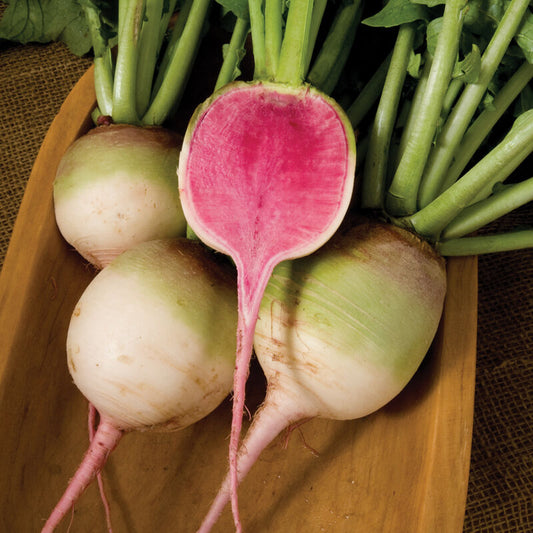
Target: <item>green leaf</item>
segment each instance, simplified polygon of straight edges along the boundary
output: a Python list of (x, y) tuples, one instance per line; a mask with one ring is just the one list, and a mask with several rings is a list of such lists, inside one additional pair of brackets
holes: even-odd
[(410, 0), (412, 1), (412, 3), (425, 5), (429, 7), (434, 7), (438, 5), (444, 5), (446, 2), (446, 0)]
[(91, 49), (91, 41), (87, 24), (81, 6), (74, 0), (16, 0), (9, 3), (0, 22), (0, 38), (24, 44), (32, 42), (46, 43), (54, 41), (60, 41), (65, 43), (71, 51), (77, 55), (83, 55)]
[(411, 51), (407, 68), (407, 70), (410, 76), (416, 79), (418, 79), (420, 75), (420, 71), (422, 62), (422, 55), (419, 53), (415, 53)]
[(236, 16), (245, 20), (249, 20), (248, 0), (216, 0), (224, 9), (231, 12)]
[(481, 69), (481, 53), (479, 49), (476, 45), (473, 45), (472, 50), (462, 61), (456, 62), (452, 75), (453, 78), (461, 78), (466, 83), (476, 83)]
[(434, 56), (439, 36), (441, 32), (442, 24), (443, 20), (442, 17), (437, 17), (432, 20), (427, 26), (427, 48), (429, 53)]
[(504, 14), (505, 10), (509, 3), (509, 0), (469, 0), (467, 8), (465, 12), (464, 26), (469, 28), (475, 34), (485, 37), (490, 40), (491, 36)]
[(431, 17), (426, 6), (412, 3), (410, 0), (390, 0), (381, 11), (374, 15), (363, 20), (364, 24), (374, 27), (392, 27), (420, 20), (428, 21)]

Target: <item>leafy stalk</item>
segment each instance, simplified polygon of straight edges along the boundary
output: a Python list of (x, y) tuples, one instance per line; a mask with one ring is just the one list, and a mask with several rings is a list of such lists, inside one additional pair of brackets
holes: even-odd
[(254, 63), (254, 78), (259, 79), (265, 78), (267, 74), (266, 63), (265, 21), (263, 11), (263, 0), (249, 0), (249, 11), (252, 39)]
[(509, 175), (531, 152), (533, 144), (533, 108), (519, 116), (511, 129), (502, 141), (488, 154), (454, 184), (429, 204), (416, 213), (403, 219), (404, 224), (413, 228), (418, 234), (427, 238), (433, 242), (437, 241), (442, 230), (472, 202), (482, 190), (492, 189), (496, 183), (504, 181)]
[(383, 88), (392, 56), (392, 52), (384, 60), (363, 88), (357, 97), (348, 108), (346, 113), (354, 129), (356, 129), (360, 123), (370, 110), (379, 98)]
[(314, 49), (323, 17), (327, 4), (327, 0), (314, 0), (313, 5), (313, 9), (310, 26), (307, 55), (304, 72), (307, 72), (311, 63)]
[(466, 208), (443, 230), (441, 238), (443, 241), (458, 238), (471, 233), (517, 208), (533, 200), (533, 177), (529, 179), (509, 185), (501, 186), (489, 197)]
[(422, 71), (419, 76), (418, 80), (412, 100), (404, 103), (404, 109), (406, 109), (405, 115), (407, 116), (406, 122), (403, 129), (395, 160), (395, 168), (396, 168), (404, 153), (407, 145), (412, 136), (412, 132), (419, 114), (423, 98), (426, 92), (426, 89), (432, 64), (432, 57), (426, 50), (424, 65)]
[(325, 40), (309, 73), (307, 79), (312, 85), (329, 94), (337, 83), (338, 78), (350, 51), (361, 16), (362, 10), (362, 0), (354, 0), (352, 3), (341, 5), (329, 30)]
[(280, 83), (286, 83), (290, 85), (301, 85), (305, 79), (307, 62), (311, 23), (313, 10), (313, 0), (292, 0), (290, 3), (287, 18), (285, 33), (283, 38), (278, 69), (275, 80)]
[(441, 189), (445, 174), (454, 156), (454, 152), (460, 143), (482, 98), (512, 39), (519, 27), (529, 4), (529, 0), (512, 0), (496, 30), (482, 57), (480, 73), (476, 83), (467, 84), (444, 126), (437, 138), (435, 147), (431, 152), (421, 181), (419, 195), (419, 204), (422, 208), (429, 203), (437, 196)]
[(392, 133), (396, 119), (401, 92), (405, 79), (410, 55), (412, 50), (415, 31), (414, 24), (402, 24), (399, 29), (387, 74), (376, 113), (365, 160), (364, 175), (361, 196), (362, 208), (375, 209), (383, 208), (385, 193), (387, 163), (389, 159), (389, 149)]
[(441, 120), (444, 121), (446, 120), (453, 106), (462, 90), (464, 86), (463, 80), (459, 78), (456, 78), (451, 80), (443, 102), (441, 113)]
[[(167, 74), (169, 65), (171, 60), (174, 55), (176, 48), (181, 37), (193, 3), (193, 0), (185, 0), (181, 7), (177, 20), (171, 31), (169, 39), (161, 58), (157, 76), (151, 93), (154, 94), (159, 90), (164, 79)], [(167, 29), (168, 25), (168, 20), (165, 29)], [(163, 36), (159, 36), (161, 41)], [(177, 0), (173, 0), (174, 4)], [(161, 29), (163, 31), (163, 25)]]
[[(158, 47), (159, 52), (160, 52), (166, 35), (169, 28), (170, 22), (175, 10), (178, 0), (164, 0), (163, 6), (164, 6), (160, 24), (159, 32)], [(185, 5), (182, 4), (180, 10), (180, 15), (178, 19), (178, 25), (181, 19), (185, 14)]]
[(162, 18), (164, 6), (164, 0), (146, 0), (146, 8), (141, 30), (139, 41), (139, 52), (137, 66), (136, 93), (136, 106), (138, 114), (142, 116), (145, 112), (149, 104), (150, 100), (155, 69), (159, 51), (160, 39), (160, 26)]
[(166, 75), (142, 120), (142, 124), (161, 124), (172, 109), (179, 101), (182, 95), (199, 45), (201, 35), (211, 0), (195, 0), (192, 6), (180, 39), (170, 60)]
[(274, 79), (278, 68), (280, 54), (282, 41), (282, 0), (265, 0), (265, 67), (266, 73), (269, 78)]
[(533, 229), (518, 229), (504, 234), (486, 235), (453, 239), (437, 243), (435, 247), (438, 252), (444, 256), (465, 256), (504, 252), (533, 247)]
[(238, 66), (244, 54), (244, 44), (250, 28), (249, 20), (239, 17), (236, 21), (235, 25), (229, 45), (225, 49), (223, 64), (220, 69), (215, 86), (215, 91), (236, 78), (239, 75)]
[(110, 47), (107, 38), (104, 37), (104, 30), (99, 10), (95, 6), (92, 1), (88, 0), (80, 3), (85, 15), (90, 33), (94, 56), (94, 82), (96, 95), (99, 111), (102, 115), (111, 116), (113, 109), (113, 66)]
[(130, 2), (119, 2), (119, 19), (118, 48), (114, 80), (113, 101), (113, 121), (121, 123), (137, 123), (139, 119), (136, 109), (136, 87), (137, 63), (139, 48), (139, 39), (145, 4), (145, 0), (131, 0)]
[(491, 105), (483, 111), (467, 130), (460, 144), (453, 153), (453, 162), (447, 172), (441, 190), (444, 191), (454, 183), (459, 177), (475, 153), (494, 126), (516, 98), (533, 77), (533, 65), (526, 60), (522, 64), (495, 97)]
[(431, 148), (442, 106), (458, 51), (459, 36), (461, 32), (465, 0), (449, 0), (445, 6), (441, 28), (427, 83), (427, 88), (422, 98), (422, 102), (413, 121), (413, 130), (397, 168), (387, 195), (387, 208), (390, 213), (396, 216), (407, 215), (416, 212), (418, 192), (426, 160)]

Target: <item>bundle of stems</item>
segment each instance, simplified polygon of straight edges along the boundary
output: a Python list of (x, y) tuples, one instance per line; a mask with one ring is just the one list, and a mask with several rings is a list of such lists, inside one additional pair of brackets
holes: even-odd
[[(436, 8), (412, 9), (412, 18), (399, 24), (392, 50), (347, 111), (355, 129), (374, 108), (376, 88), (381, 89), (370, 133), (365, 139), (364, 162), (359, 164), (362, 169), (360, 207), (379, 213), (395, 224), (412, 230), (434, 245), (442, 255), (470, 255), (533, 247), (533, 228), (521, 228), (499, 235), (476, 234), (481, 228), (533, 199), (533, 177), (521, 177), (520, 173), (526, 171), (523, 163), (533, 150), (533, 110), (527, 98), (528, 85), (533, 76), (533, 52), (530, 41), (521, 38), (533, 24), (528, 0), (511, 0), (486, 41), (479, 39), (461, 61), (461, 43), (472, 35), (467, 25), (469, 4), (463, 0), (448, 0), (441, 12)], [(374, 26), (384, 26), (388, 12), (386, 8), (362, 22)], [(409, 73), (416, 55), (423, 58), (424, 64), (415, 80)], [(524, 103), (510, 128), (505, 124), (521, 99)], [(426, 17), (431, 13), (436, 15), (427, 25), (419, 17)], [(426, 31), (423, 41), (425, 45), (420, 46), (421, 29)], [(501, 134), (495, 143), (493, 129)], [(511, 183), (502, 184), (512, 175)], [(486, 102), (494, 89), (496, 93)], [(414, 82), (414, 89), (406, 90)]]

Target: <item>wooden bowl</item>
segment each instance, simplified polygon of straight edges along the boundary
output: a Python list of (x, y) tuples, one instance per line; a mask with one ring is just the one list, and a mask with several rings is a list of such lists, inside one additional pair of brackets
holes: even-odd
[[(293, 432), (285, 448), (281, 437), (268, 448), (241, 487), (240, 497), (243, 525), (247, 533), (394, 532), (462, 532), (466, 498), (472, 433), (477, 310), (477, 258), (460, 258), (448, 261), (449, 288), (441, 325), (432, 350), (407, 388), (385, 408), (363, 419), (345, 422), (314, 419)], [(67, 369), (65, 349), (66, 332), (74, 305), (95, 273), (62, 239), (55, 225), (51, 187), (58, 163), (66, 148), (91, 126), (90, 113), (95, 104), (92, 68), (79, 80), (52, 124), (35, 161), (0, 278), (0, 406), (2, 429), (0, 444), (0, 531), (13, 532), (38, 532), (80, 462), (88, 443), (87, 403), (72, 382)], [(178, 433), (127, 434), (104, 468), (104, 480), (110, 502), (115, 533), (195, 532), (225, 472), (231, 407), (228, 400), (206, 419)], [(104, 510), (94, 483), (74, 507), (71, 532), (106, 532)], [(262, 376), (255, 368), (250, 384), (249, 407), (259, 404), (263, 390)], [(214, 530), (222, 533), (234, 531), (228, 508)], [(69, 519), (59, 529), (67, 532)]]

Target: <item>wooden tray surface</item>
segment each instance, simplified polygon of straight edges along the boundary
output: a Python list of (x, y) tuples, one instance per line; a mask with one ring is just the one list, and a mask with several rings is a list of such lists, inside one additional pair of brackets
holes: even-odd
[[(314, 419), (293, 432), (285, 448), (280, 437), (264, 453), (240, 489), (242, 523), (247, 533), (309, 533), (462, 532), (467, 490), (473, 415), (477, 311), (477, 258), (461, 258), (448, 261), (448, 292), (443, 316), (434, 347), (409, 385), (395, 400), (375, 414), (360, 420), (341, 422)], [(67, 98), (45, 138), (29, 180), (0, 279), (0, 407), (2, 431), (0, 442), (0, 531), (26, 533), (39, 531), (87, 448), (87, 402), (72, 383), (66, 366), (65, 343), (67, 328), (74, 305), (95, 273), (62, 239), (56, 227), (53, 212), (52, 183), (59, 160), (67, 147), (91, 126), (90, 113), (95, 104), (92, 69), (88, 70)], [(104, 478), (111, 507), (115, 533), (195, 532), (225, 472), (231, 414), (229, 401), (225, 401), (213, 414), (193, 426), (177, 433), (127, 434), (105, 467)], [(95, 483), (74, 508), (71, 533), (106, 532), (104, 512)], [(261, 400), (264, 389), (261, 375), (255, 367), (249, 386), (249, 407), (253, 409)], [(228, 533), (234, 530), (228, 508), (214, 531)], [(65, 520), (59, 531), (67, 531), (69, 520)]]

